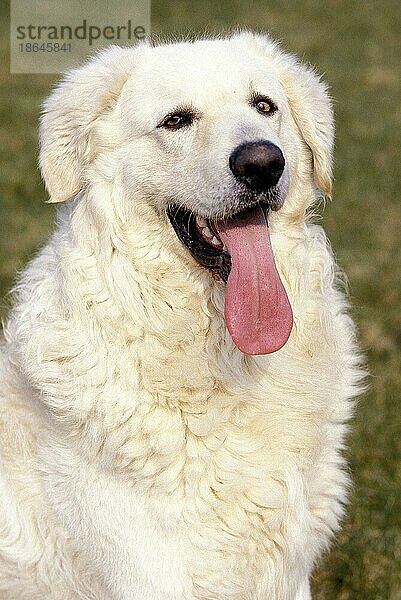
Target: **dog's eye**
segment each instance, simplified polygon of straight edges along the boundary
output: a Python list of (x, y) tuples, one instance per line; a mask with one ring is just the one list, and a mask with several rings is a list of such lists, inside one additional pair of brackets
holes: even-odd
[(263, 101), (261, 101), (257, 103), (256, 107), (259, 112), (266, 113), (271, 112), (272, 108), (270, 103)]
[(167, 129), (175, 130), (185, 126), (191, 125), (193, 121), (194, 117), (191, 113), (178, 113), (172, 114), (166, 116), (158, 127), (163, 127)]
[(270, 99), (257, 97), (259, 98), (254, 99), (252, 104), (257, 110), (259, 112), (263, 114), (271, 114), (278, 110), (276, 106)]

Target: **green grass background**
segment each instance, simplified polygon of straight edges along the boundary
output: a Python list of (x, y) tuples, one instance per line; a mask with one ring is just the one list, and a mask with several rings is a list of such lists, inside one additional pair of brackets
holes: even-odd
[[(354, 482), (351, 504), (342, 530), (314, 577), (314, 599), (319, 600), (401, 600), (401, 429), (400, 408), (401, 370), (401, 183), (399, 171), (401, 155), (401, 5), (399, 0), (304, 0), (292, 1), (276, 0), (249, 2), (242, 0), (173, 1), (153, 0), (152, 27), (155, 34), (220, 32), (236, 26), (271, 32), (285, 47), (316, 66), (330, 84), (335, 103), (337, 133), (334, 199), (325, 209), (322, 218), (340, 264), (348, 274), (353, 310), (370, 371), (370, 390), (360, 401), (354, 418), (348, 453)], [(4, 318), (9, 303), (7, 294), (17, 271), (47, 238), (54, 219), (54, 207), (43, 204), (46, 197), (37, 169), (37, 126), (40, 104), (55, 80), (55, 76), (10, 75), (8, 51), (8, 5), (1, 2), (0, 13), (2, 19), (0, 81), (0, 291), (1, 301), (0, 316)]]

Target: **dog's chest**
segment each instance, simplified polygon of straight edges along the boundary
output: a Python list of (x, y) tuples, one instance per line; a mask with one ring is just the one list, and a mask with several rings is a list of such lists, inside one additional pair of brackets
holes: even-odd
[[(98, 540), (100, 554), (110, 541), (121, 540), (124, 549), (127, 572), (138, 572), (138, 577), (158, 581), (164, 590), (167, 582), (174, 582), (192, 590), (194, 595), (182, 597), (201, 600), (217, 600), (216, 591), (228, 600), (275, 599), (282, 579), (303, 569), (306, 539), (312, 544), (311, 519), (305, 474), (309, 449), (317, 443), (310, 420), (306, 422), (301, 410), (294, 411), (295, 400), (288, 393), (285, 404), (266, 386), (250, 389), (246, 395), (217, 392), (211, 396), (200, 389), (194, 404), (180, 396), (180, 407), (156, 404), (153, 397), (142, 393), (131, 407), (127, 396), (127, 417), (109, 403), (103, 417), (94, 420), (80, 452), (74, 452), (74, 461), (65, 472), (65, 462), (53, 466), (54, 476), (49, 494), (61, 507), (60, 514), (71, 530), (77, 522), (86, 524), (75, 536), (81, 544), (92, 547), (94, 538)], [(42, 461), (47, 464), (63, 454), (53, 450)], [(82, 455), (85, 449), (92, 448), (89, 460), (83, 466)], [(175, 587), (170, 597), (181, 597)], [(176, 573), (179, 564), (181, 584)]]
[[(195, 435), (187, 426), (181, 455), (171, 456), (171, 460), (182, 467), (171, 472), (171, 477), (166, 477), (167, 472), (154, 482), (149, 505), (151, 513), (155, 512), (164, 536), (179, 531), (180, 543), (189, 545), (185, 561), (197, 598), (208, 600), (215, 597), (216, 589), (227, 598), (255, 598), (275, 597), (269, 586), (277, 583), (265, 581), (266, 573), (274, 566), (276, 577), (280, 578), (278, 565), (282, 564), (285, 554), (287, 563), (297, 564), (301, 559), (302, 549), (310, 524), (301, 469), (289, 452), (276, 449), (259, 426), (245, 431), (232, 420), (222, 424), (214, 431), (206, 435)], [(228, 582), (226, 573), (233, 573)], [(202, 419), (196, 424), (201, 428)], [(191, 424), (196, 429), (193, 418)]]

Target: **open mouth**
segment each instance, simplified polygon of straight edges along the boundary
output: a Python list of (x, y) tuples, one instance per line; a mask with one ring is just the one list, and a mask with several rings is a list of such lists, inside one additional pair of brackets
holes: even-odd
[(170, 205), (167, 210), (168, 216), (178, 238), (196, 260), (203, 266), (210, 270), (215, 279), (220, 279), (225, 282), (227, 282), (231, 267), (231, 258), (219, 236), (215, 226), (211, 221), (196, 215), (192, 212), (184, 208), (173, 205)]
[(287, 341), (291, 331), (293, 322), (292, 310), (284, 287), (275, 264), (267, 220), (267, 205), (258, 204), (225, 219), (211, 221), (199, 217), (187, 209), (173, 205), (168, 208), (167, 213), (178, 238), (199, 263), (210, 270), (214, 277), (226, 281), (225, 318), (227, 327), (234, 342), (241, 351), (250, 355), (271, 353), (281, 348)]

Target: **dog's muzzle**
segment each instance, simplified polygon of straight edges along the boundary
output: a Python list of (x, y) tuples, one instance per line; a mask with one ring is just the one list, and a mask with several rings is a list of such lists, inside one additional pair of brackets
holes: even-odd
[(285, 160), (280, 148), (271, 142), (262, 140), (255, 142), (248, 142), (240, 145), (233, 151), (229, 158), (229, 165), (232, 172), (236, 178), (254, 192), (266, 192), (277, 185), (282, 175), (285, 165)]

